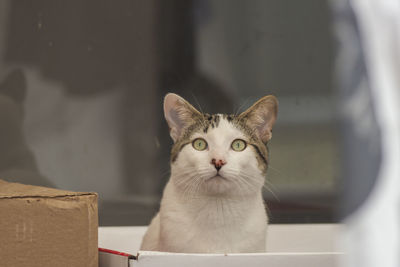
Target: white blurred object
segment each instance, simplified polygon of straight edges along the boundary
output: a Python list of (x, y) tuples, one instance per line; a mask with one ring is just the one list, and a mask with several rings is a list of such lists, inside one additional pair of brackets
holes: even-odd
[[(375, 113), (381, 136), (381, 160), (378, 174), (373, 188), (364, 202), (350, 215), (345, 219), (346, 227), (343, 233), (343, 243), (347, 249), (348, 255), (343, 262), (345, 266), (353, 266), (374, 267), (378, 266), (393, 267), (400, 267), (400, 0), (350, 0), (350, 4), (354, 11), (360, 31), (361, 40), (371, 91), (371, 99), (375, 109)], [(366, 162), (360, 167), (365, 169)], [(358, 190), (355, 186), (353, 190)]]
[(24, 122), (25, 134), (28, 144), (36, 158), (40, 172), (59, 188), (78, 191), (94, 191), (99, 193), (104, 200), (122, 191), (124, 170), (122, 164), (123, 149), (120, 141), (121, 129), (120, 109), (123, 97), (121, 91), (117, 88), (88, 97), (77, 97), (67, 94), (62, 84), (48, 81), (35, 69), (25, 67), (24, 72), (27, 76), (27, 95), (24, 105), (26, 115)]

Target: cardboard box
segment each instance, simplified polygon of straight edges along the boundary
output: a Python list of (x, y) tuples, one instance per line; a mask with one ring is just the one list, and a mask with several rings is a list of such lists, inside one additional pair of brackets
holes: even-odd
[(0, 180), (0, 266), (12, 267), (17, 266), (66, 266), (71, 267), (75, 266), (98, 267), (97, 237), (98, 221), (97, 193), (80, 193), (14, 183), (10, 183)]
[(132, 267), (183, 266), (188, 267), (192, 266), (219, 267), (227, 266), (232, 267), (253, 266), (259, 266), (288, 267), (292, 266), (301, 267), (333, 267), (338, 265), (339, 259), (342, 254), (336, 246), (336, 237), (340, 230), (341, 226), (334, 224), (302, 224), (300, 225), (290, 224), (284, 225), (270, 225), (268, 230), (267, 243), (267, 253), (241, 254), (191, 254), (139, 251), (141, 241), (147, 227), (99, 227), (99, 267)]

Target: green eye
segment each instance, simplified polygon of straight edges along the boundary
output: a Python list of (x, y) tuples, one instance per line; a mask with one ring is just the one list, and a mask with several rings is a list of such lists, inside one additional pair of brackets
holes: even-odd
[(232, 142), (231, 147), (234, 151), (243, 151), (246, 147), (247, 145), (245, 141), (240, 139), (236, 139)]
[(200, 138), (195, 139), (192, 143), (192, 146), (197, 150), (202, 151), (206, 149), (207, 147), (207, 143), (204, 139)]

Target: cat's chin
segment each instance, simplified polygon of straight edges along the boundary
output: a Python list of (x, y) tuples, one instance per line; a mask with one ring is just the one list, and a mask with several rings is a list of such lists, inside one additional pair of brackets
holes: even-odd
[(210, 178), (206, 179), (204, 185), (203, 189), (204, 189), (206, 194), (217, 195), (224, 195), (229, 193), (232, 189), (233, 184), (225, 177), (220, 174), (216, 174), (218, 175), (211, 176)]

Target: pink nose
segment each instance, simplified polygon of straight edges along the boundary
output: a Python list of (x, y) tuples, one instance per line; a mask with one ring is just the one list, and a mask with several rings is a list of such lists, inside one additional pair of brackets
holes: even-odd
[(217, 170), (218, 171), (220, 170), (222, 166), (226, 164), (226, 161), (219, 159), (220, 160), (216, 160), (214, 157), (211, 161), (211, 164), (213, 164)]

